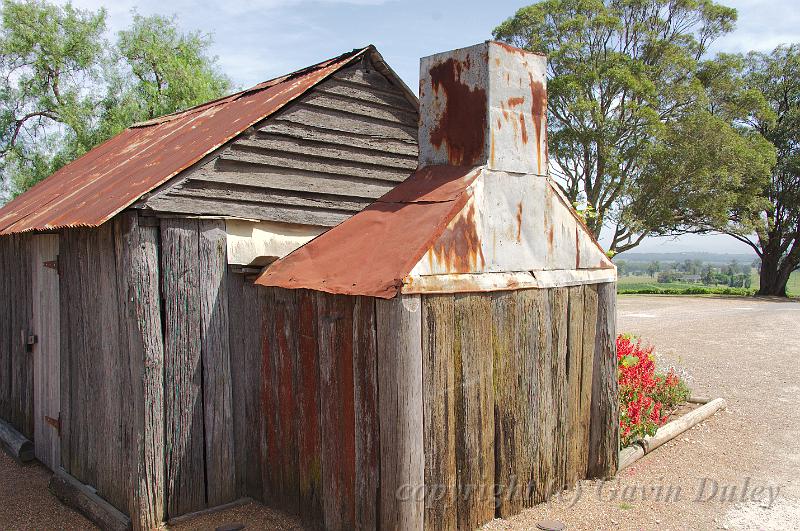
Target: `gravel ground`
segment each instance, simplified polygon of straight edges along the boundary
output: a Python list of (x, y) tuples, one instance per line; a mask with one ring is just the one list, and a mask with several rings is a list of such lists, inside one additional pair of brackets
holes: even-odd
[[(507, 520), (494, 520), (485, 529), (535, 529), (538, 520), (559, 520), (570, 529), (800, 529), (800, 306), (798, 302), (744, 298), (635, 296), (620, 296), (618, 304), (618, 330), (636, 334), (655, 345), (661, 363), (685, 369), (695, 394), (727, 398), (728, 408), (637, 462), (612, 482), (586, 482), (548, 502)], [(60, 505), (46, 488), (49, 474), (40, 464), (21, 466), (2, 453), (0, 457), (0, 528), (5, 529), (84, 529), (92, 526), (80, 516)], [(181, 523), (168, 529), (213, 529), (227, 523), (242, 522), (250, 529), (298, 529), (297, 522), (255, 503)]]

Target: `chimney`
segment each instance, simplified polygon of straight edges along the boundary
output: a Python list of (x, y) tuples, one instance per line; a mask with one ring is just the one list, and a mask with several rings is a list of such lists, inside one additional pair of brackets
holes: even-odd
[(485, 166), (489, 169), (516, 173), (547, 175), (546, 106), (546, 58), (499, 42), (487, 42), (478, 45), (425, 57), (421, 60), (420, 83), (420, 117), (419, 140), (420, 166), (439, 165)]

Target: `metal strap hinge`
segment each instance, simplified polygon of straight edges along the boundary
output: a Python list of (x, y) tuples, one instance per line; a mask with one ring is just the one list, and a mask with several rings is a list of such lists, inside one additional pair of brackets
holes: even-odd
[(56, 259), (51, 261), (47, 261), (43, 262), (43, 266), (54, 270), (60, 275), (59, 262), (58, 256), (56, 256)]

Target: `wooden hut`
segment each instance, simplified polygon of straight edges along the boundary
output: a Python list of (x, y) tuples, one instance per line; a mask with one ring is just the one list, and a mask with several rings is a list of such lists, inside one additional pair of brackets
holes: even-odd
[(258, 443), (269, 450), (261, 468), (274, 503), (282, 507), (302, 507), (329, 528), (473, 529), (496, 517), (510, 516), (583, 478), (612, 476), (617, 469), (618, 423), (615, 335), (616, 270), (547, 172), (545, 58), (497, 43), (487, 43), (422, 59), (420, 90), (419, 168), (411, 177), (361, 212), (266, 268), (256, 282), (268, 289), (264, 308), (262, 409), (268, 424)]
[(276, 448), (261, 447), (253, 433), (276, 429), (264, 416), (262, 364), (261, 310), (274, 302), (246, 277), (356, 213), (406, 178), (417, 165), (417, 99), (370, 46), (191, 109), (133, 126), (62, 169), (0, 209), (0, 435), (24, 458), (23, 441), (33, 440), (36, 458), (56, 472), (50, 487), (65, 500), (78, 506), (103, 527), (153, 528), (164, 520), (247, 497), (270, 500), (282, 493), (291, 499), (289, 476), (280, 492), (271, 481)]

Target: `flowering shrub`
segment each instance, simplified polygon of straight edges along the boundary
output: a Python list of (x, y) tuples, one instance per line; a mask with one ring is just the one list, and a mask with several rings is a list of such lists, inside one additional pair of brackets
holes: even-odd
[(618, 372), (620, 400), (620, 444), (624, 447), (636, 440), (655, 433), (658, 428), (666, 422), (670, 411), (688, 398), (689, 389), (672, 368), (666, 374), (657, 374), (652, 346), (643, 346), (640, 340), (628, 335), (619, 335), (617, 339)]

